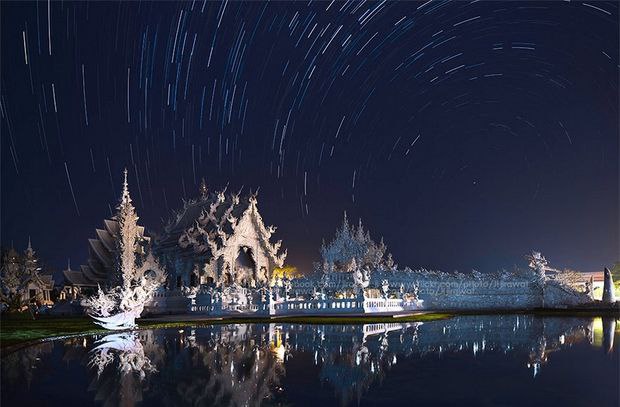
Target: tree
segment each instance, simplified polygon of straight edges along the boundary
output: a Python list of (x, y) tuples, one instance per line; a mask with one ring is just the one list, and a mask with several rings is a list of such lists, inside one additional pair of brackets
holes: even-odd
[(616, 261), (613, 266), (610, 270), (616, 291), (620, 290), (620, 261)]
[(6, 305), (9, 312), (21, 312), (31, 299), (27, 290), (31, 283), (41, 286), (43, 285), (38, 273), (41, 269), (38, 264), (38, 260), (29, 240), (28, 247), (22, 257), (12, 248), (5, 253), (2, 259), (2, 265), (0, 273), (0, 301)]

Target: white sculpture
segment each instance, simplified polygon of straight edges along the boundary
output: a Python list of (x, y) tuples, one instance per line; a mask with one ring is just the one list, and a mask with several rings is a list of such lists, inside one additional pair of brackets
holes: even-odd
[(384, 279), (382, 282), (381, 286), (384, 297), (386, 299), (388, 298), (389, 288), (389, 283), (387, 279)]
[(604, 283), (602, 301), (606, 303), (615, 303), (616, 301), (615, 292), (615, 288), (610, 270), (606, 266), (604, 269)]
[(547, 268), (548, 263), (546, 259), (540, 252), (532, 251), (532, 254), (526, 257), (529, 261), (529, 267), (535, 271), (538, 279), (541, 284), (546, 280), (546, 274), (545, 272)]
[(358, 268), (353, 272), (354, 289), (359, 293), (363, 293), (364, 289), (368, 287), (370, 283), (370, 277), (368, 269), (366, 267), (363, 271)]
[(140, 243), (139, 229), (137, 223), (138, 217), (132, 204), (127, 185), (127, 171), (125, 169), (123, 190), (116, 218), (119, 224), (118, 253), (118, 267), (120, 284), (105, 291), (99, 287), (97, 295), (83, 300), (82, 305), (86, 308), (88, 315), (92, 317), (97, 324), (107, 329), (114, 330), (130, 329), (135, 327), (135, 319), (141, 315), (145, 305), (153, 296), (165, 279), (165, 274), (159, 266), (156, 260), (151, 254), (144, 256)]
[(385, 257), (386, 247), (382, 240), (378, 243), (372, 240), (369, 233), (363, 226), (360, 219), (357, 227), (350, 225), (345, 212), (342, 226), (336, 232), (334, 239), (328, 244), (323, 243), (321, 250), (321, 255), (323, 259), (323, 271), (327, 271), (352, 272), (358, 266), (362, 267), (369, 266), (373, 270), (380, 268), (387, 262), (391, 267), (393, 263), (390, 256)]

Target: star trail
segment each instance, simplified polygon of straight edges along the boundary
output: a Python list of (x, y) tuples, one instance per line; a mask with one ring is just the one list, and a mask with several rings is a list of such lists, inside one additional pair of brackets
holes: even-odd
[(0, 93), (2, 128), (2, 245), (23, 246), (30, 235), (42, 258), (61, 268), (68, 256), (78, 263), (87, 257), (87, 240), (117, 201), (122, 169), (128, 168), (132, 193), (142, 221), (154, 235), (182, 200), (197, 196), (202, 176), (210, 187), (259, 192), (259, 203), (266, 222), (274, 224), (289, 251), (289, 261), (307, 271), (317, 257), (322, 236), (331, 235), (345, 209), (351, 218), (362, 217), (374, 234), (384, 236), (400, 264), (452, 270), (493, 270), (522, 262), (523, 253), (541, 249), (555, 264), (589, 271), (618, 260), (618, 79), (619, 75), (618, 2), (393, 2), (385, 1), (280, 2), (142, 2), (138, 3), (2, 2), (2, 82)]

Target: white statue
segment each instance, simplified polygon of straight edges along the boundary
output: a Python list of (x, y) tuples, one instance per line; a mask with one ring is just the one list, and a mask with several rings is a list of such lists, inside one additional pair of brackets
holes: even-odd
[(540, 282), (544, 282), (546, 278), (545, 272), (547, 268), (548, 263), (546, 259), (540, 252), (532, 251), (532, 254), (526, 257), (529, 261), (529, 267), (534, 270), (539, 281)]
[(389, 283), (387, 279), (383, 279), (382, 282), (381, 286), (384, 297), (386, 299), (388, 298), (389, 288)]

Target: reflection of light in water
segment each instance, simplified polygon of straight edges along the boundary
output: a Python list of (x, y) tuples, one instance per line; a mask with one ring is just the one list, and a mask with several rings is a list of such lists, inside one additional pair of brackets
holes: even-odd
[(592, 326), (594, 337), (593, 345), (600, 348), (603, 344), (603, 326), (602, 319), (601, 317), (597, 317), (593, 319)]
[(614, 317), (595, 317), (592, 323), (593, 345), (600, 348), (604, 348), (607, 352), (611, 352), (613, 350), (615, 334), (620, 334), (620, 326)]
[(592, 325), (593, 345), (599, 348), (603, 348), (607, 352), (613, 351), (614, 341), (616, 332), (620, 335), (620, 324), (617, 324), (615, 317), (597, 317), (593, 319)]
[(540, 363), (536, 362), (538, 363), (529, 364), (528, 362), (528, 368), (533, 368), (533, 377), (535, 378), (538, 374), (540, 371)]
[[(252, 400), (262, 400), (275, 392), (290, 357), (298, 352), (306, 353), (308, 364), (313, 364), (322, 377), (347, 404), (365, 393), (373, 382), (382, 381), (391, 367), (416, 354), (437, 356), (442, 359), (442, 353), (472, 352), (476, 358), (485, 352), (500, 352), (505, 354), (513, 350), (530, 354), (529, 360), (521, 358), (521, 369), (528, 367), (536, 378), (541, 375), (549, 353), (589, 339), (592, 332), (590, 326), (592, 319), (544, 319), (527, 316), (494, 318), (482, 317), (459, 317), (443, 322), (432, 322), (423, 327), (415, 323), (371, 324), (360, 326), (311, 326), (295, 324), (237, 325), (207, 328), (167, 331), (177, 345), (184, 337), (186, 346), (168, 350), (151, 336), (143, 341), (147, 355), (160, 366), (168, 366), (172, 360), (162, 363), (162, 354), (172, 353), (168, 356), (188, 369), (177, 370), (171, 379), (180, 386), (180, 394), (186, 395), (180, 405), (202, 396), (214, 398), (213, 388), (218, 388), (217, 396), (220, 401), (228, 397), (239, 401), (238, 405), (253, 405)], [(606, 322), (598, 318), (595, 323), (599, 347)], [(157, 381), (171, 370), (159, 367), (162, 373), (146, 379)], [(136, 380), (134, 384), (141, 388), (149, 382)], [(205, 374), (197, 374), (191, 368), (204, 370)], [(112, 388), (99, 382), (101, 388)]]
[(277, 362), (281, 363), (284, 361), (285, 353), (285, 347), (282, 342), (282, 337), (281, 328), (279, 327), (274, 329), (270, 329), (270, 335), (272, 335), (272, 340), (270, 343), (270, 350), (272, 354), (276, 357)]
[(284, 346), (280, 344), (281, 345), (274, 348), (272, 348), (272, 352), (276, 358), (278, 362), (282, 363), (284, 361), (285, 353), (285, 348)]

